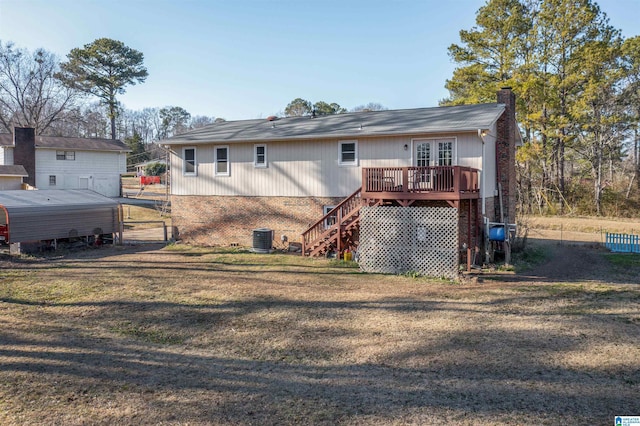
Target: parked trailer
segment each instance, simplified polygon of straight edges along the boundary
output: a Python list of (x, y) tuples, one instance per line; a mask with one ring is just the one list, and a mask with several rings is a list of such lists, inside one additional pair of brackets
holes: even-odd
[(15, 190), (13, 191), (0, 191), (0, 236), (4, 236), (6, 243), (17, 243), (51, 241), (55, 244), (59, 239), (94, 239), (100, 241), (106, 236), (120, 235), (121, 229), (122, 214), (120, 203), (89, 190)]

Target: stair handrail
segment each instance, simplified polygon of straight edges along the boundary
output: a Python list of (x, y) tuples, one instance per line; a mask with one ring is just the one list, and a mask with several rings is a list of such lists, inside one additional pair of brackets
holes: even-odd
[[(346, 198), (321, 218), (302, 233), (302, 251), (303, 255), (306, 254), (307, 248), (314, 244), (320, 239), (324, 239), (330, 234), (332, 230), (339, 228), (344, 220), (351, 217), (353, 211), (358, 209), (361, 205), (361, 200), (354, 204), (353, 201), (357, 198), (359, 198), (362, 191), (362, 187), (360, 187), (352, 194)], [(332, 216), (336, 216), (336, 222), (327, 228), (324, 226), (326, 219)], [(347, 210), (343, 210), (343, 208), (347, 208)]]

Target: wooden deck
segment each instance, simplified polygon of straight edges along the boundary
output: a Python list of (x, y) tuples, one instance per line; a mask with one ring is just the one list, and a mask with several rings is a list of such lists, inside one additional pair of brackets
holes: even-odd
[[(439, 167), (400, 167), (362, 168), (362, 186), (333, 209), (302, 233), (302, 255), (319, 256), (331, 251), (342, 253), (345, 248), (356, 247), (361, 207), (386, 204), (391, 201), (404, 206), (408, 206), (419, 200), (445, 201), (453, 207), (459, 208), (461, 200), (479, 200), (478, 170), (469, 167), (453, 166), (443, 166)], [(468, 221), (469, 248), (471, 246), (471, 222)], [(472, 217), (472, 203), (469, 203), (468, 217)], [(477, 201), (475, 209), (477, 214)]]
[(361, 197), (366, 200), (380, 199), (387, 200), (394, 200), (403, 205), (408, 205), (418, 200), (433, 200), (456, 201), (467, 199), (479, 199), (479, 193), (478, 170), (470, 167), (454, 166), (435, 166), (431, 167), (396, 167), (362, 168), (362, 188)]

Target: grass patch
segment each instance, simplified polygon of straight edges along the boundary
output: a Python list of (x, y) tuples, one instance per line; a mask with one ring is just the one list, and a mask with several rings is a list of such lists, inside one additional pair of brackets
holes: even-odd
[[(122, 205), (123, 213), (123, 218), (124, 222), (151, 221), (165, 221), (170, 218), (170, 214), (162, 214), (155, 206), (143, 205)], [(157, 227), (161, 225), (157, 223), (133, 223), (125, 225), (126, 229), (145, 229)]]
[(197, 258), (202, 261), (227, 265), (254, 266), (263, 268), (264, 270), (275, 269), (280, 269), (283, 267), (296, 267), (313, 268), (318, 272), (323, 269), (330, 271), (337, 269), (346, 269), (352, 271), (348, 273), (360, 273), (358, 263), (353, 261), (346, 261), (339, 259), (316, 258), (303, 256), (298, 254), (284, 253), (277, 251), (266, 254), (253, 252), (245, 248), (227, 247), (197, 247), (184, 244), (169, 244), (163, 250), (181, 255), (187, 258)]
[[(461, 285), (429, 278), (387, 274), (362, 274), (353, 263), (283, 254), (257, 254), (181, 246), (154, 250), (127, 247), (66, 254), (62, 259), (2, 264), (0, 291), (0, 304), (0, 423), (9, 426), (25, 424), (346, 424), (437, 424), (447, 417), (462, 424), (549, 424), (558, 423), (605, 424), (619, 407), (639, 408), (636, 387), (640, 380), (640, 349), (637, 344), (640, 304), (640, 288), (631, 275), (627, 283), (497, 282)], [(470, 420), (468, 413), (482, 413)]]
[(628, 268), (640, 268), (640, 255), (636, 254), (626, 253), (628, 254), (620, 253), (613, 253), (605, 255), (606, 259), (613, 264), (619, 267)]
[(112, 332), (138, 340), (143, 342), (164, 345), (176, 345), (184, 343), (186, 338), (165, 330), (144, 326), (130, 322), (124, 322), (118, 324), (111, 328)]
[(514, 271), (520, 272), (528, 270), (547, 261), (549, 257), (549, 253), (548, 250), (541, 246), (536, 246), (530, 245), (523, 250), (518, 252), (512, 253), (512, 260)]
[(558, 284), (553, 284), (540, 287), (550, 295), (553, 296), (572, 297), (585, 295), (586, 291), (584, 285), (580, 284), (560, 283), (556, 283)]
[(333, 267), (341, 268), (354, 269), (358, 269), (359, 271), (359, 265), (357, 262), (353, 261), (346, 261), (342, 259), (332, 259), (329, 261), (329, 265)]
[(38, 305), (69, 303), (75, 302), (89, 298), (97, 292), (103, 287), (98, 283), (91, 283), (76, 279), (39, 281), (32, 274), (18, 278), (14, 281), (5, 283), (0, 290), (0, 298), (7, 300), (12, 300), (20, 303)]
[(159, 211), (155, 207), (146, 205), (123, 205), (123, 213), (125, 221), (131, 220), (136, 221), (143, 221), (147, 220), (151, 221), (156, 220), (162, 220), (163, 218), (170, 217), (170, 215), (161, 215)]

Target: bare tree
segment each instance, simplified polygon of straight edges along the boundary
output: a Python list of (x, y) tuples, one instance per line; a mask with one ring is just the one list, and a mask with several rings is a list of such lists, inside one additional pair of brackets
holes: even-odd
[(159, 114), (159, 108), (153, 108), (147, 107), (140, 111), (139, 122), (140, 128), (138, 131), (145, 143), (150, 143), (158, 138), (159, 136), (161, 126), (161, 122)]
[(194, 116), (191, 120), (190, 125), (190, 129), (195, 129), (200, 128), (206, 126), (215, 122), (215, 118), (206, 116)]
[(388, 110), (388, 108), (383, 105), (379, 103), (374, 102), (370, 102), (365, 105), (359, 105), (351, 109), (351, 112), (358, 112), (375, 111), (379, 111)]
[(110, 120), (104, 110), (99, 103), (94, 103), (89, 105), (88, 105), (83, 109), (81, 117), (82, 117), (80, 128), (79, 136), (91, 138), (107, 138), (110, 127)]
[(77, 91), (64, 86), (56, 77), (59, 66), (55, 56), (43, 49), (38, 49), (32, 54), (26, 50), (17, 48), (11, 42), (4, 44), (0, 40), (0, 123), (7, 131), (12, 132), (14, 126), (35, 128), (37, 134), (44, 134), (56, 122), (63, 119), (66, 111), (72, 109), (79, 95)]

